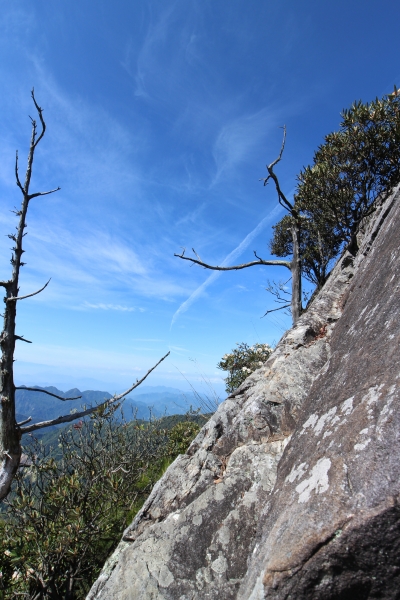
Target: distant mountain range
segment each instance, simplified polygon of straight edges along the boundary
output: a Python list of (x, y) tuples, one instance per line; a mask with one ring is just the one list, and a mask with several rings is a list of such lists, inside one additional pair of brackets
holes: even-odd
[[(203, 412), (212, 412), (216, 410), (216, 402), (212, 408), (212, 401), (194, 392), (185, 392), (179, 389), (162, 386), (143, 386), (133, 392), (123, 401), (123, 410), (126, 418), (130, 420), (135, 416), (139, 419), (149, 419), (150, 414), (156, 417), (166, 416), (176, 414), (184, 414), (189, 411), (191, 406), (194, 409), (202, 408)], [(80, 400), (68, 401), (62, 401), (44, 393), (28, 390), (23, 387), (16, 391), (17, 422), (32, 416), (32, 423), (56, 418), (61, 415), (69, 413), (71, 409), (80, 410), (84, 405), (88, 407), (102, 402), (112, 397), (110, 393), (102, 391), (87, 390), (82, 392), (76, 388), (63, 392), (52, 386), (48, 387), (32, 386), (39, 390), (44, 390), (65, 398), (83, 396)]]

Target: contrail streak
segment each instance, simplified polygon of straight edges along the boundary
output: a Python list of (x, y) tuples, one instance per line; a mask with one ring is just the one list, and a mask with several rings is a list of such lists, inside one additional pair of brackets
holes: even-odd
[[(266, 226), (283, 209), (279, 204), (266, 216), (262, 220), (222, 262), (221, 266), (229, 266), (230, 263), (235, 261)], [(220, 277), (221, 272), (215, 271), (189, 296), (187, 300), (182, 303), (172, 317), (170, 329), (173, 326), (180, 314), (186, 311), (195, 301), (216, 279)]]

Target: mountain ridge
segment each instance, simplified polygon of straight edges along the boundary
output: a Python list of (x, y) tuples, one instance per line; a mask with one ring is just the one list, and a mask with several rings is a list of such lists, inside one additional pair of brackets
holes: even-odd
[[(72, 409), (79, 409), (83, 406), (102, 402), (113, 397), (109, 392), (97, 390), (88, 390), (82, 391), (77, 388), (72, 388), (64, 392), (53, 386), (29, 386), (39, 390), (43, 390), (65, 398), (83, 396), (79, 400), (65, 401), (59, 400), (39, 391), (32, 391), (24, 386), (20, 386), (16, 391), (17, 422), (32, 417), (32, 422), (38, 422), (44, 420), (53, 419), (63, 414), (67, 414)], [(177, 388), (172, 388), (165, 386), (144, 386), (142, 392), (138, 390), (126, 397), (122, 404), (125, 416), (129, 420), (130, 416), (146, 420), (151, 416), (155, 417), (168, 416), (175, 414), (184, 414), (189, 411), (191, 407), (195, 410), (200, 409), (205, 397), (193, 392), (185, 392)]]

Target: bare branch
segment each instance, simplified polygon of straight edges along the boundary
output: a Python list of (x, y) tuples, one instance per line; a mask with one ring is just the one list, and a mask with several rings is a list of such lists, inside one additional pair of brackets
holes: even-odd
[(27, 343), (32, 343), (32, 342), (26, 339), (22, 336), (15, 335), (14, 338), (15, 340), (19, 340), (23, 341)]
[(142, 383), (148, 376), (170, 353), (169, 352), (164, 356), (150, 369), (149, 369), (145, 375), (126, 391), (109, 399), (98, 405), (90, 408), (83, 411), (72, 414), (61, 416), (55, 419), (34, 424), (24, 427), (20, 429), (21, 433), (26, 433), (50, 426), (73, 421), (93, 413), (95, 411), (107, 408), (123, 398)]
[(32, 194), (28, 196), (28, 200), (30, 200), (36, 197), (48, 195), (56, 192), (60, 190), (62, 188), (58, 187), (54, 189), (49, 191), (43, 192), (39, 192)]
[(149, 369), (145, 375), (139, 380), (138, 380), (127, 390), (121, 394), (117, 396), (114, 396), (113, 402), (121, 399), (131, 392), (132, 391), (142, 383), (155, 368), (169, 356), (170, 352), (169, 350), (153, 367)]
[(256, 261), (228, 267), (218, 266), (213, 266), (196, 259), (189, 257), (184, 256), (184, 252), (181, 254), (174, 254), (174, 256), (178, 257), (184, 260), (187, 260), (195, 264), (197, 264), (211, 270), (226, 271), (234, 270), (238, 270), (253, 266), (260, 265), (266, 265), (268, 266), (273, 265), (284, 266), (290, 269), (292, 264), (288, 261), (276, 260), (264, 260), (260, 258)]
[(291, 278), (290, 278), (285, 282), (279, 281), (278, 283), (274, 281), (271, 282), (267, 279), (267, 285), (266, 290), (276, 298), (276, 302), (283, 303), (287, 303), (288, 299), (282, 295), (291, 296), (291, 292), (289, 292), (285, 289), (285, 285), (289, 282)]
[(7, 302), (11, 301), (15, 301), (25, 299), (36, 295), (43, 291), (47, 286), (49, 283), (51, 279), (51, 277), (48, 281), (42, 288), (35, 292), (21, 297), (11, 297), (7, 298)]
[(20, 422), (15, 425), (18, 427), (19, 427), (31, 421), (32, 419), (32, 417), (29, 417), (23, 421)]
[(23, 386), (19, 386), (14, 388), (17, 390), (25, 390), (43, 393), (61, 400), (64, 401), (76, 400), (82, 398), (82, 396), (66, 398), (57, 395), (47, 391), (48, 390), (38, 388), (34, 388)]
[(201, 260), (201, 258), (200, 257), (194, 249), (193, 247), (192, 250), (195, 255), (200, 262)]
[(17, 185), (24, 194), (24, 190), (21, 183), (19, 178), (18, 165), (18, 149), (16, 152), (15, 171), (16, 181)]
[(286, 138), (286, 125), (285, 125), (282, 127), (284, 132), (283, 137), (283, 139), (280, 152), (276, 160), (271, 163), (267, 166), (267, 170), (269, 171), (281, 160), (285, 146)]
[(37, 111), (38, 112), (42, 127), (42, 130), (39, 136), (36, 140), (34, 144), (34, 147), (36, 147), (44, 135), (46, 129), (46, 125), (42, 115), (43, 111), (41, 107), (37, 104), (34, 93), (34, 89), (32, 89), (31, 95)]
[(287, 304), (287, 305), (279, 307), (275, 309), (268, 310), (261, 318), (265, 317), (268, 314), (272, 312), (278, 311), (289, 307), (291, 306), (291, 304)]
[(283, 152), (285, 147), (286, 137), (286, 125), (282, 126), (284, 131), (282, 144), (280, 152), (277, 158), (266, 167), (269, 174), (267, 178), (261, 179), (265, 187), (270, 179), (274, 180), (275, 185), (278, 195), (278, 200), (281, 205), (293, 215), (294, 206), (286, 197), (283, 193), (280, 187), (279, 181), (276, 175), (273, 170), (275, 166), (282, 158)]
[(5, 281), (0, 281), (0, 286), (5, 288), (9, 287), (10, 283), (11, 282)]

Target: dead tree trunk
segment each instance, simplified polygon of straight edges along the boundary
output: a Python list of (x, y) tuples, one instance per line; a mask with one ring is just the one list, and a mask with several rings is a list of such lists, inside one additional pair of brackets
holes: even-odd
[(302, 311), (302, 297), (301, 274), (301, 258), (299, 250), (300, 246), (300, 228), (296, 222), (291, 228), (293, 250), (293, 254), (291, 263), (292, 281), (291, 311), (292, 315), (293, 325), (297, 323)]
[[(121, 394), (115, 396), (98, 405), (73, 414), (69, 414), (50, 420), (21, 427), (32, 420), (29, 418), (22, 423), (16, 423), (16, 413), (15, 390), (13, 365), (16, 339), (31, 343), (22, 336), (16, 335), (15, 331), (16, 323), (17, 302), (35, 295), (44, 290), (50, 280), (39, 290), (28, 295), (18, 296), (20, 268), (24, 265), (21, 259), (23, 252), (23, 239), (25, 235), (26, 217), (30, 201), (34, 198), (57, 192), (60, 187), (46, 192), (29, 193), (35, 151), (38, 144), (44, 135), (46, 127), (42, 112), (32, 90), (32, 98), (40, 121), (41, 131), (38, 136), (36, 120), (32, 119), (32, 132), (24, 185), (20, 182), (18, 167), (18, 152), (16, 156), (15, 170), (16, 182), (22, 194), (22, 201), (20, 210), (15, 212), (19, 219), (16, 233), (8, 236), (14, 243), (11, 261), (12, 267), (11, 279), (4, 281), (0, 281), (0, 286), (5, 288), (3, 329), (0, 335), (1, 356), (0, 365), (0, 501), (4, 499), (8, 493), (15, 474), (20, 464), (21, 452), (21, 446), (20, 442), (22, 434), (53, 425), (69, 422), (81, 418), (98, 410), (106, 409), (119, 401), (141, 384), (154, 369), (168, 356), (169, 352), (140, 379), (135, 382), (130, 388)], [(61, 400), (74, 400), (79, 398), (64, 398), (55, 396)], [(44, 391), (30, 388), (33, 391)], [(45, 391), (50, 395), (55, 395)]]
[(11, 280), (0, 282), (6, 293), (4, 300), (5, 305), (3, 330), (0, 337), (1, 355), (0, 367), (1, 403), (0, 428), (0, 450), (2, 454), (0, 472), (0, 499), (4, 498), (8, 493), (10, 486), (19, 464), (21, 453), (20, 439), (21, 435), (16, 423), (15, 408), (15, 390), (13, 370), (15, 343), (17, 337), (15, 333), (16, 317), (16, 305), (18, 300), (20, 268), (25, 264), (21, 260), (23, 252), (22, 244), (26, 222), (26, 216), (30, 200), (34, 197), (42, 194), (29, 195), (29, 191), (35, 150), (45, 131), (45, 125), (42, 115), (42, 111), (38, 105), (32, 91), (32, 97), (40, 119), (42, 127), (41, 133), (38, 137), (36, 120), (32, 120), (32, 132), (24, 187), (20, 182), (18, 170), (18, 152), (16, 156), (15, 170), (16, 182), (23, 195), (21, 209), (16, 213), (19, 218), (19, 222), (16, 234), (10, 234), (9, 238), (14, 242), (13, 252), (11, 260), (12, 268)]
[(286, 133), (286, 127), (284, 127), (284, 134), (281, 149), (278, 158), (267, 166), (269, 176), (263, 180), (265, 186), (271, 178), (274, 182), (278, 196), (278, 200), (282, 207), (291, 215), (293, 223), (292, 227), (293, 253), (293, 257), (292, 261), (275, 260), (265, 260), (261, 258), (254, 252), (257, 260), (230, 267), (220, 266), (213, 266), (203, 262), (193, 248), (196, 258), (185, 256), (185, 248), (181, 254), (173, 255), (208, 269), (221, 271), (238, 270), (258, 265), (273, 266), (283, 266), (291, 270), (292, 278), (292, 292), (291, 303), (285, 305), (266, 313), (291, 307), (293, 326), (295, 326), (302, 311), (301, 286), (301, 268), (300, 245), (300, 219), (296, 207), (286, 197), (281, 190), (278, 178), (274, 172), (274, 166), (281, 160), (285, 145)]

